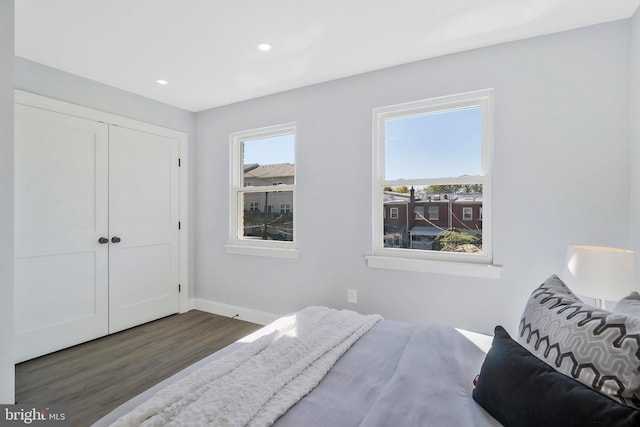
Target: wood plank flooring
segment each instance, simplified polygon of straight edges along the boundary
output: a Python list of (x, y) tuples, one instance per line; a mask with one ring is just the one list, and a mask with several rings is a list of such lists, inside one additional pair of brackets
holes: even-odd
[(203, 312), (194, 310), (174, 315), (105, 337), (16, 365), (16, 403), (37, 404), (60, 404), (65, 406), (72, 426), (88, 426), (124, 402), (180, 370), (261, 327), (260, 325)]

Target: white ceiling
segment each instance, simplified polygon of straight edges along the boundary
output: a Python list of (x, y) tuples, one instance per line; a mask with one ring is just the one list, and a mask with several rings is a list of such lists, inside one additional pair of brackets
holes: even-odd
[[(197, 111), (338, 78), (459, 51), (630, 17), (640, 5), (639, 0), (250, 0), (16, 0), (15, 51), (18, 56), (163, 102), (190, 111)], [(261, 41), (273, 44), (273, 50), (264, 53), (256, 48)], [(155, 82), (163, 78), (170, 83), (162, 87)]]

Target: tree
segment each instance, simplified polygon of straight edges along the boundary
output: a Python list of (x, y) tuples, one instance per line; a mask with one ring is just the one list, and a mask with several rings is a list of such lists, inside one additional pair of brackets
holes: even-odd
[(482, 193), (482, 184), (466, 184), (462, 186), (462, 187), (465, 193)]
[(453, 194), (457, 193), (461, 191), (464, 193), (482, 193), (482, 184), (452, 184), (448, 185), (430, 185), (426, 190), (426, 194)]
[(442, 231), (434, 240), (434, 242), (440, 249), (440, 251), (453, 252), (468, 252), (464, 245), (471, 245), (481, 251), (481, 239), (468, 233), (458, 231), (453, 228)]
[(395, 192), (402, 193), (409, 193), (409, 189), (406, 185), (404, 186), (396, 187), (395, 190)]
[(457, 193), (455, 192), (463, 186), (460, 185), (430, 185), (426, 190), (427, 194), (448, 194)]

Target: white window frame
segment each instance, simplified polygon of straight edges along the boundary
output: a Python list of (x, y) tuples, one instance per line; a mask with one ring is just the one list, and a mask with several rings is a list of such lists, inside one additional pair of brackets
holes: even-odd
[(399, 208), (395, 207), (391, 207), (390, 210), (390, 219), (398, 219), (399, 217)]
[[(289, 203), (280, 203), (280, 213), (291, 213), (291, 204)], [(294, 237), (295, 239), (295, 236)]]
[[(373, 211), (373, 254), (366, 257), (368, 266), (372, 267), (481, 277), (498, 278), (502, 267), (493, 265), (492, 228), (492, 204), (491, 199), (492, 187), (493, 127), (493, 88), (477, 91), (376, 108), (373, 111), (374, 133), (373, 142), (374, 148)], [(483, 254), (456, 253), (398, 248), (384, 248), (384, 222), (380, 211), (383, 204), (383, 187), (462, 184), (475, 183), (483, 185)], [(452, 111), (479, 106), (482, 110), (482, 144), (481, 155), (482, 161), (481, 176), (447, 177), (425, 179), (385, 180), (385, 156), (386, 124), (387, 120), (446, 111)]]
[(428, 219), (433, 221), (434, 220), (439, 220), (439, 216), (440, 208), (438, 205), (430, 205), (432, 206), (428, 206)]
[[(462, 210), (462, 216), (463, 216), (462, 220), (465, 221), (473, 221), (473, 208), (471, 207), (463, 207)], [(468, 214), (465, 213), (468, 212)]]
[[(296, 246), (297, 233), (296, 228), (297, 224), (296, 215), (296, 177), (293, 184), (285, 184), (257, 186), (243, 186), (244, 169), (242, 148), (245, 141), (260, 139), (291, 134), (297, 136), (295, 122), (261, 128), (230, 133), (230, 189), (229, 198), (230, 214), (229, 241), (225, 246), (227, 253), (286, 258), (298, 258), (298, 250)], [(241, 238), (240, 228), (243, 220), (243, 195), (247, 193), (281, 192), (290, 190), (292, 194), (291, 212), (293, 216), (293, 241), (281, 241), (250, 239)], [(294, 159), (295, 157), (295, 145), (294, 141)]]

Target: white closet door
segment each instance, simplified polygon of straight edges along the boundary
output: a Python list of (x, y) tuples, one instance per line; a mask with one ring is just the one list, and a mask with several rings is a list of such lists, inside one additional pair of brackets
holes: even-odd
[(108, 188), (108, 128), (106, 124), (21, 105), (16, 105), (15, 194), (15, 299), (16, 359), (21, 361), (101, 336), (108, 333), (108, 244), (99, 244), (99, 238), (108, 236), (107, 200)]
[(174, 313), (179, 312), (179, 233), (178, 229), (179, 199), (178, 140), (110, 125), (109, 218), (110, 222), (109, 301), (109, 333), (115, 332)]

